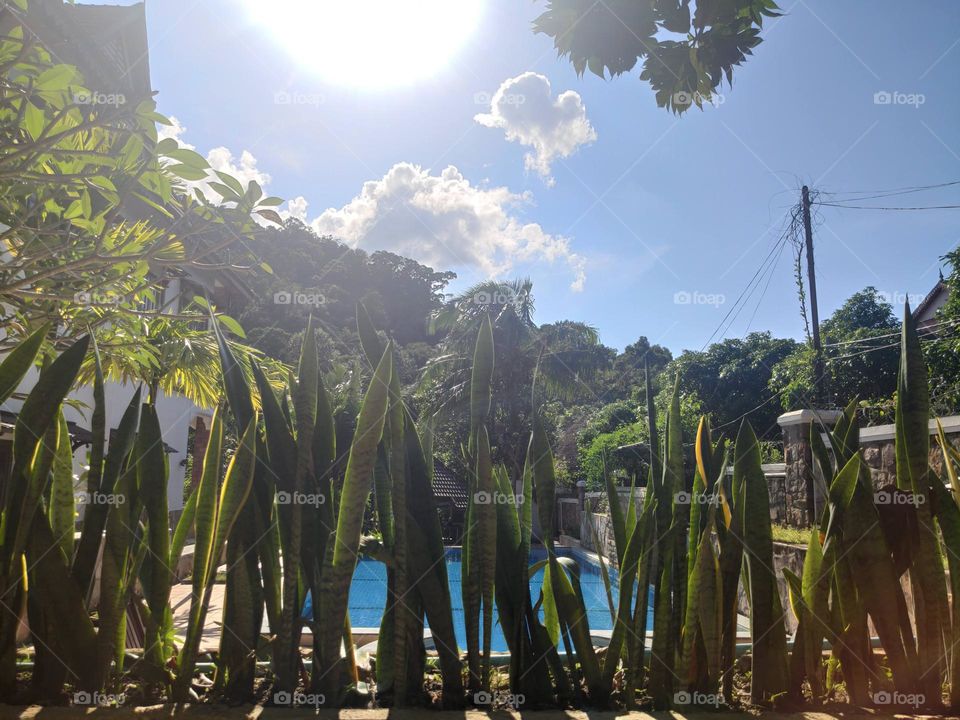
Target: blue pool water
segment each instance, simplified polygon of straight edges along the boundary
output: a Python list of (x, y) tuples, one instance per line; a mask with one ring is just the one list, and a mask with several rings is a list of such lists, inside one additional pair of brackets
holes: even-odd
[[(358, 562), (351, 585), (349, 600), (350, 621), (353, 627), (379, 627), (387, 598), (386, 566), (372, 559), (361, 558)], [(574, 557), (580, 566), (580, 582), (591, 630), (611, 630), (612, 626), (608, 603), (599, 566), (568, 550), (558, 548), (558, 554)], [(446, 558), (456, 638), (460, 649), (466, 648), (466, 639), (461, 584), (461, 552), (459, 548), (448, 548)], [(491, 649), (496, 652), (508, 651), (507, 645), (499, 625), (497, 612), (494, 607), (494, 626), (491, 638)], [(530, 581), (531, 597), (535, 604), (539, 596), (543, 580), (542, 569)], [(547, 557), (543, 548), (533, 548), (530, 559), (531, 565)], [(608, 566), (614, 595), (616, 603), (617, 571)]]

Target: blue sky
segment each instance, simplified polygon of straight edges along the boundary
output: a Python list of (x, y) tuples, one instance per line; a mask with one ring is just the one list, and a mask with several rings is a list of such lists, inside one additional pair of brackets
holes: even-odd
[[(326, 82), (282, 46), (294, 18), (277, 18), (271, 33), (240, 3), (223, 0), (151, 0), (147, 6), (151, 70), (161, 112), (176, 118), (184, 129), (179, 138), (205, 154), (219, 147), (218, 163), (252, 177), (269, 176), (269, 194), (306, 200), (294, 210), (325, 228), (342, 228), (362, 248), (392, 247), (429, 261), (444, 257), (459, 275), (456, 291), (494, 272), (533, 277), (539, 322), (570, 318), (597, 326), (604, 343), (621, 348), (643, 334), (677, 352), (704, 345), (780, 236), (783, 218), (805, 182), (825, 193), (882, 190), (960, 180), (960, 5), (946, 0), (905, 3), (888, 0), (783, 0), (784, 17), (767, 23), (762, 45), (723, 92), (723, 104), (676, 117), (656, 107), (651, 89), (632, 73), (611, 81), (576, 76), (568, 62), (557, 59), (549, 38), (532, 34), (530, 25), (545, 3), (486, 0), (480, 20), (461, 51), (429, 79), (405, 87), (360, 91)], [(937, 279), (940, 257), (959, 242), (958, 211), (878, 212), (822, 207), (816, 235), (821, 316), (826, 316), (849, 295), (869, 284), (893, 297), (925, 294)], [(553, 96), (572, 89), (580, 99), (567, 98), (573, 113), (583, 112), (595, 138), (565, 158), (554, 156), (546, 175), (523, 163), (529, 148), (507, 140), (504, 129), (476, 122), (501, 84), (528, 71), (548, 78)], [(762, 284), (725, 334), (733, 338), (755, 328), (800, 338), (802, 330), (789, 246), (779, 258), (761, 303)], [(862, 203), (900, 206), (960, 204), (960, 186)], [(431, 208), (412, 213), (387, 207), (414, 190), (429, 194)], [(922, 104), (875, 104), (874, 94), (883, 91), (922, 96)], [(356, 199), (369, 181), (369, 199), (380, 197), (379, 211)], [(677, 304), (678, 293), (688, 293), (700, 301)]]

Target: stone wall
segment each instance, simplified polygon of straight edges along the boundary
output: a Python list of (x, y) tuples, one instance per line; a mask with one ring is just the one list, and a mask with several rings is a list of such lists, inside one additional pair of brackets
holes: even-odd
[[(788, 636), (793, 634), (797, 626), (797, 620), (790, 606), (789, 599), (789, 590), (783, 572), (783, 568), (788, 568), (793, 572), (802, 577), (804, 559), (806, 551), (806, 547), (773, 542), (773, 567), (776, 578)], [(738, 613), (749, 616), (749, 600), (741, 582), (738, 594)]]
[[(590, 512), (583, 512), (580, 533), (580, 540), (581, 546), (597, 554), (601, 554), (615, 566), (617, 562), (616, 547), (612, 524), (609, 515)], [(599, 548), (594, 542), (594, 530), (599, 541)]]
[[(865, 428), (861, 430), (861, 442), (865, 463), (869, 467), (874, 487), (879, 488), (896, 482), (895, 433), (895, 425), (886, 425)], [(955, 447), (960, 449), (960, 415), (940, 418), (947, 440)], [(936, 437), (936, 422), (932, 421), (930, 426), (931, 434), (929, 460), (931, 467), (942, 476), (943, 455)]]

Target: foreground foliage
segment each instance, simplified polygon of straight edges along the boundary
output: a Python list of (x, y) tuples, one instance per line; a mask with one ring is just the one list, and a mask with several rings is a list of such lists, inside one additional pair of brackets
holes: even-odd
[[(382, 704), (420, 704), (427, 657), (422, 634), (428, 621), (439, 658), (443, 705), (456, 707), (491, 690), (491, 637), (494, 604), (510, 650), (509, 683), (514, 702), (530, 707), (587, 703), (607, 707), (617, 691), (623, 703), (667, 709), (704, 697), (736, 703), (733, 670), (742, 650), (751, 654), (750, 702), (778, 706), (833, 697), (841, 680), (852, 703), (867, 704), (891, 690), (919, 706), (939, 707), (945, 682), (953, 705), (960, 701), (956, 653), (960, 531), (960, 455), (939, 436), (947, 457), (940, 477), (929, 465), (928, 396), (922, 355), (911, 315), (905, 314), (897, 402), (897, 503), (876, 505), (868, 471), (860, 456), (855, 401), (824, 437), (816, 425), (810, 431), (825, 500), (820, 526), (810, 530), (802, 575), (784, 572), (790, 597), (781, 598), (773, 568), (773, 535), (757, 437), (745, 421), (733, 443), (715, 437), (708, 417), (702, 418), (694, 442), (695, 465), (686, 473), (677, 379), (660, 439), (652, 393), (648, 393), (648, 431), (656, 446), (645, 487), (634, 487), (625, 508), (610, 477), (607, 483), (619, 582), (608, 586), (613, 633), (603, 654), (594, 647), (576, 563), (558, 553), (554, 539), (555, 469), (536, 394), (526, 459), (519, 478), (493, 462), (488, 430), (496, 352), (490, 320), (479, 323), (469, 390), (471, 431), (462, 448), (473, 471), (462, 554), (467, 640), (465, 667), (456, 644), (444, 550), (431, 482), (431, 452), (401, 394), (393, 343), (384, 340), (358, 305), (358, 332), (371, 373), (347, 447), (338, 448), (337, 411), (318, 370), (315, 329), (308, 323), (297, 369), (279, 396), (251, 357), (237, 353), (214, 321), (228, 402), (215, 415), (201, 479), (172, 533), (166, 518), (167, 471), (154, 397), (135, 392), (107, 448), (103, 412), (103, 373), (94, 372), (93, 441), (85, 484), (89, 498), (114, 498), (114, 503), (88, 505), (75, 543), (72, 450), (61, 407), (88, 355), (99, 369), (97, 348), (86, 336), (46, 361), (16, 420), (12, 468), (5, 474), (0, 559), (5, 612), (0, 623), (0, 693), (8, 702), (24, 696), (18, 681), (17, 618), (28, 620), (35, 654), (29, 683), (32, 698), (55, 699), (65, 687), (101, 694), (134, 677), (158, 697), (188, 700), (196, 694), (200, 642), (221, 557), (228, 562), (219, 652), (214, 653), (216, 694), (249, 700), (263, 657), (278, 697), (306, 685), (329, 706), (367, 701), (354, 658), (348, 610), (351, 581), (358, 558), (365, 553), (387, 565), (388, 592), (376, 663), (377, 699)], [(188, 625), (182, 638), (172, 629), (172, 571), (191, 532), (196, 540)], [(20, 343), (0, 364), (0, 401), (8, 399), (37, 359), (48, 329), (43, 327)], [(125, 627), (131, 602), (146, 621), (143, 653), (125, 650)], [(737, 642), (737, 596), (741, 586), (749, 598), (750, 647)], [(547, 559), (530, 565), (534, 498)], [(101, 534), (103, 546), (96, 620), (88, 608)], [(307, 678), (300, 649), (303, 630), (312, 632), (312, 669)], [(784, 608), (787, 601), (800, 622), (791, 646), (787, 641)], [(875, 628), (885, 659), (871, 652), (870, 626)], [(532, 594), (528, 578), (544, 570), (540, 591)], [(914, 592), (908, 601), (899, 578), (905, 573)], [(380, 535), (365, 535), (370, 512)], [(308, 593), (313, 599), (309, 616), (301, 614)]]

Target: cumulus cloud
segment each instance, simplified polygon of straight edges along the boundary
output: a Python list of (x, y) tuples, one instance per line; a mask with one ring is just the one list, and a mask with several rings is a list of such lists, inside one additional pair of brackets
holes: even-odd
[[(491, 278), (507, 273), (519, 262), (561, 262), (568, 266), (573, 275), (571, 289), (581, 291), (585, 281), (585, 259), (571, 250), (569, 238), (548, 233), (537, 223), (525, 222), (514, 213), (517, 207), (530, 202), (529, 194), (517, 194), (504, 187), (474, 186), (455, 166), (449, 166), (438, 174), (409, 163), (397, 163), (382, 178), (364, 183), (360, 193), (342, 207), (328, 209), (310, 223), (318, 233), (335, 236), (350, 245), (370, 251), (387, 250), (416, 259), (438, 268), (473, 267)], [(287, 212), (306, 214), (305, 200), (299, 198), (289, 203)]]
[[(255, 156), (247, 150), (242, 150), (238, 159), (231, 150), (223, 146), (218, 146), (209, 151), (205, 157), (212, 169), (232, 175), (246, 188), (250, 181), (255, 181), (264, 188), (271, 180), (270, 175), (258, 168)], [(175, 139), (182, 147), (192, 150), (196, 150), (195, 146), (185, 141), (183, 137), (187, 129), (176, 117), (170, 116), (170, 126), (162, 125), (158, 128), (158, 139), (170, 138)], [(198, 181), (183, 181), (188, 187), (200, 189), (209, 200), (219, 203), (221, 196), (210, 187), (207, 179)]]
[(569, 157), (582, 146), (592, 143), (598, 136), (587, 118), (586, 109), (578, 92), (568, 90), (553, 98), (550, 81), (542, 74), (526, 72), (518, 76), (505, 80), (492, 97), (490, 112), (475, 115), (475, 121), (487, 127), (503, 129), (507, 140), (532, 148), (524, 157), (525, 169), (536, 171), (552, 186), (551, 165), (555, 160)]

